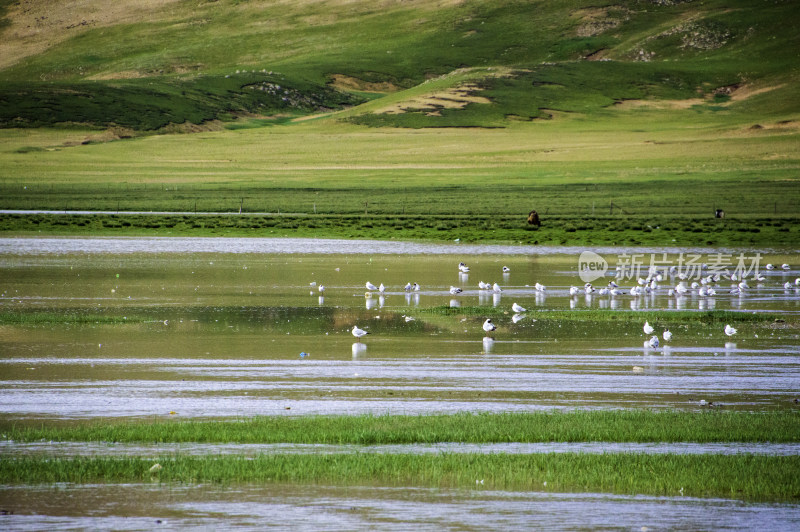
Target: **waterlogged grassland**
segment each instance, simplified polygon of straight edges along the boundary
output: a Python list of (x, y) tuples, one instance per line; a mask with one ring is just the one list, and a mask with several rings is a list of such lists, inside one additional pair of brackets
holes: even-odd
[(579, 491), (676, 496), (717, 497), (769, 501), (792, 501), (800, 498), (800, 457), (773, 457), (746, 455), (675, 455), (659, 456), (628, 454), (590, 455), (582, 454), (502, 455), (446, 454), (435, 456), (422, 456), (402, 454), (368, 455), (260, 455), (254, 458), (165, 456), (147, 460), (136, 458), (38, 458), (0, 459), (0, 474), (7, 483), (172, 482), (189, 483), (280, 482), (331, 482), (340, 485), (370, 484), (475, 488), (476, 480), (483, 489), (554, 491)]
[(319, 214), (289, 215), (281, 214), (248, 216), (228, 215), (221, 216), (108, 214), (73, 215), (65, 214), (0, 214), (0, 232), (11, 235), (180, 236), (347, 238), (386, 240), (452, 241), (479, 243), (509, 243), (539, 245), (672, 245), (775, 246), (791, 248), (797, 241), (800, 219), (793, 216), (716, 220), (709, 216), (700, 219), (642, 215), (636, 216), (545, 216), (545, 225), (539, 228), (528, 225), (520, 204), (518, 215), (329, 215)]
[(761, 413), (709, 411), (700, 413), (661, 411), (632, 410), (628, 411), (590, 411), (406, 416), (343, 416), (259, 417), (231, 422), (207, 421), (92, 422), (33, 424), (9, 421), (0, 422), (0, 431), (7, 440), (26, 442), (40, 441), (149, 442), (355, 444), (428, 444), (444, 442), (481, 443), (514, 442), (735, 442), (800, 442), (800, 413), (793, 411), (774, 411)]
[[(613, 493), (735, 498), (748, 500), (789, 501), (800, 499), (799, 458), (744, 455), (663, 455), (615, 454), (593, 455), (568, 453), (521, 455), (440, 454), (433, 457), (407, 454), (303, 455), (259, 455), (254, 458), (170, 455), (153, 458), (99, 458), (29, 457), (0, 460), (0, 472), (6, 483), (179, 482), (183, 483), (292, 482), (333, 482), (339, 485), (362, 485), (366, 484), (471, 488), (478, 481), (482, 489), (609, 492)], [(496, 442), (682, 442), (800, 442), (800, 416), (795, 412), (748, 413), (742, 412), (711, 412), (701, 413), (630, 411), (580, 412), (562, 413), (429, 416), (357, 416), (263, 417), (232, 422), (173, 422), (52, 424), (48, 426), (27, 426), (5, 422), (0, 427), (5, 438), (20, 442), (46, 440), (51, 441), (152, 442), (300, 443), (309, 444), (427, 444), (441, 442), (489, 443)]]

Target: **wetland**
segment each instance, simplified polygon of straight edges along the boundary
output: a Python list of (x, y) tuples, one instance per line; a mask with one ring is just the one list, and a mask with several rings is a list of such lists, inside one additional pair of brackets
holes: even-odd
[[(800, 521), (797, 484), (800, 362), (800, 290), (794, 250), (719, 248), (592, 248), (609, 263), (587, 295), (579, 268), (580, 248), (289, 239), (120, 237), (116, 238), (0, 238), (1, 447), (0, 462), (4, 480), (0, 501), (14, 513), (4, 517), (10, 526), (81, 527), (87, 522), (68, 502), (78, 495), (104, 505), (97, 522), (141, 528), (158, 520), (178, 526), (209, 526), (222, 514), (245, 529), (302, 500), (324, 501), (340, 485), (342, 498), (329, 498), (328, 523), (295, 513), (287, 522), (301, 528), (406, 527), (425, 510), (439, 526), (464, 524), (455, 507), (478, 500), (489, 528), (539, 519), (555, 528), (604, 525), (585, 513), (620, 506), (620, 522), (667, 528), (673, 519), (702, 529), (706, 511), (737, 529), (758, 518), (788, 527)], [(669, 293), (682, 279), (732, 273), (744, 263), (749, 287), (733, 295), (731, 279), (715, 281), (717, 296)], [(638, 297), (628, 294), (653, 261), (664, 274), (659, 287)], [(618, 296), (598, 293), (613, 279), (627, 290)], [(652, 324), (661, 344), (652, 348), (642, 325)], [(371, 333), (359, 341), (349, 333), (355, 324)], [(42, 516), (31, 513), (43, 496), (50, 499)], [(632, 255), (642, 258), (636, 272), (624, 270)], [(499, 327), (489, 335), (480, 326), (487, 317)], [(692, 256), (692, 270), (668, 271)], [(478, 282), (497, 283), (501, 291), (479, 289)], [(386, 287), (383, 292), (366, 290), (366, 281)], [(738, 329), (732, 337), (723, 332), (726, 323)], [(363, 509), (354, 514), (338, 506), (346, 504)], [(230, 506), (230, 497), (243, 497), (242, 506)], [(122, 504), (112, 493), (130, 493)], [(419, 291), (403, 289), (417, 281)], [(513, 313), (513, 302), (527, 309)]]

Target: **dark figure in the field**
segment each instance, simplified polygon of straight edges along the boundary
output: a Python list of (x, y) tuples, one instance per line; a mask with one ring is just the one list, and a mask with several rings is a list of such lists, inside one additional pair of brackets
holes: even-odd
[(540, 220), (537, 211), (533, 210), (529, 213), (529, 214), (527, 222), (531, 225), (538, 227), (540, 226)]
[(724, 210), (720, 209), (716, 209), (715, 212), (715, 218), (723, 218), (725, 217), (725, 213)]

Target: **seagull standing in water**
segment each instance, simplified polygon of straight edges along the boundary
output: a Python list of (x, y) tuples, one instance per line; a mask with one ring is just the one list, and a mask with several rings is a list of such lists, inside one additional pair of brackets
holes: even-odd
[(643, 327), (643, 330), (645, 334), (649, 335), (653, 333), (654, 329), (650, 324), (646, 321)]
[(738, 330), (732, 327), (728, 324), (726, 324), (724, 331), (727, 336), (732, 336), (736, 334)]
[(463, 291), (461, 288), (453, 286), (451, 286), (449, 290), (449, 291), (452, 295), (456, 295), (462, 292)]
[(499, 293), (503, 291), (502, 290), (500, 286), (495, 282), (493, 285), (492, 289), (495, 293)]
[(360, 338), (370, 333), (366, 331), (362, 329), (361, 329), (354, 325), (352, 332), (353, 336), (357, 338), (357, 341), (360, 341)]
[(483, 324), (483, 330), (487, 333), (489, 333), (496, 330), (497, 326), (492, 323), (491, 319), (486, 319), (486, 320)]
[(526, 311), (527, 309), (521, 306), (515, 302), (515, 303), (512, 304), (512, 310), (516, 313), (521, 313)]
[(657, 336), (652, 336), (648, 342), (647, 342), (649, 346), (653, 348), (657, 348), (659, 345), (659, 341)]
[(378, 290), (378, 289), (375, 285), (368, 281), (367, 281), (365, 285), (368, 290), (372, 290), (373, 291)]
[(508, 273), (510, 272), (510, 268), (506, 266), (503, 266), (502, 268), (502, 272), (504, 273)]
[(670, 341), (672, 337), (672, 333), (667, 329), (665, 329), (663, 333), (663, 338), (666, 342)]

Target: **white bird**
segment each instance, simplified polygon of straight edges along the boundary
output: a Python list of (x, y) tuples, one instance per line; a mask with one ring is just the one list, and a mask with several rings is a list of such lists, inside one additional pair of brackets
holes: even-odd
[(503, 273), (507, 273), (510, 272), (510, 268), (506, 266), (503, 266), (502, 271)]
[(360, 338), (370, 333), (362, 329), (358, 328), (358, 326), (354, 325), (352, 332), (353, 336), (357, 338), (357, 341), (360, 341)]
[(603, 287), (605, 288), (601, 288), (598, 292), (599, 295), (608, 295), (610, 291), (607, 287)]
[(496, 330), (497, 326), (492, 323), (491, 319), (486, 319), (486, 320), (483, 324), (483, 330), (488, 333)]
[(792, 286), (792, 285), (789, 281), (785, 282), (783, 286), (785, 288), (783, 289), (789, 290)]
[(500, 286), (495, 282), (492, 287), (492, 290), (497, 293), (502, 292), (502, 290)]
[(589, 285), (585, 286), (584, 290), (587, 295), (592, 293), (596, 290), (595, 289), (591, 284), (587, 284)]
[(486, 290), (491, 289), (491, 285), (482, 281), (479, 281), (478, 285), (479, 289), (484, 290)]
[(324, 293), (324, 292), (326, 288), (324, 285), (320, 285), (318, 288), (318, 290), (320, 294)]
[(737, 329), (736, 329), (732, 327), (728, 324), (726, 324), (724, 331), (727, 336), (732, 336), (737, 333)]
[(459, 263), (458, 269), (463, 273), (467, 273), (471, 270), (470, 269), (465, 263), (461, 262), (462, 263)]
[(765, 268), (767, 269), (765, 270), (774, 270), (775, 266), (770, 263), (768, 263)]
[(580, 290), (579, 289), (579, 288), (575, 286), (571, 286), (569, 290), (569, 292), (570, 296), (574, 296), (578, 294)]
[(516, 313), (521, 313), (526, 311), (527, 309), (521, 306), (515, 302), (515, 303), (512, 304), (512, 310)]
[(546, 287), (543, 285), (537, 282), (534, 286), (535, 290), (541, 292), (546, 291)]
[(377, 290), (377, 287), (373, 284), (371, 282), (367, 281), (365, 285), (368, 290)]
[(786, 271), (790, 270), (790, 266), (786, 263), (785, 263), (781, 265), (781, 268)]
[(463, 291), (461, 288), (453, 286), (451, 286), (449, 290), (449, 291), (452, 295), (456, 295), (462, 292)]
[(665, 329), (662, 336), (665, 341), (670, 341), (672, 337), (672, 333), (667, 329)]
[(407, 291), (407, 292), (412, 290), (412, 285), (409, 281), (404, 287), (404, 290)]
[(384, 293), (385, 291), (385, 286), (381, 283), (378, 288), (379, 292)]
[(408, 322), (415, 321), (415, 318), (414, 318), (410, 316), (406, 316), (404, 315), (405, 322)]
[(796, 286), (800, 286), (800, 277), (799, 277), (795, 279), (794, 283)]
[(649, 335), (653, 333), (654, 329), (650, 324), (646, 321), (643, 327), (643, 330), (645, 334)]
[(620, 286), (612, 280), (610, 282), (609, 280), (608, 287), (611, 288), (617, 288)]
[(649, 346), (653, 348), (657, 348), (659, 345), (659, 341), (657, 336), (652, 336), (648, 342)]
[(417, 282), (413, 283), (413, 291), (420, 291), (420, 286)]

